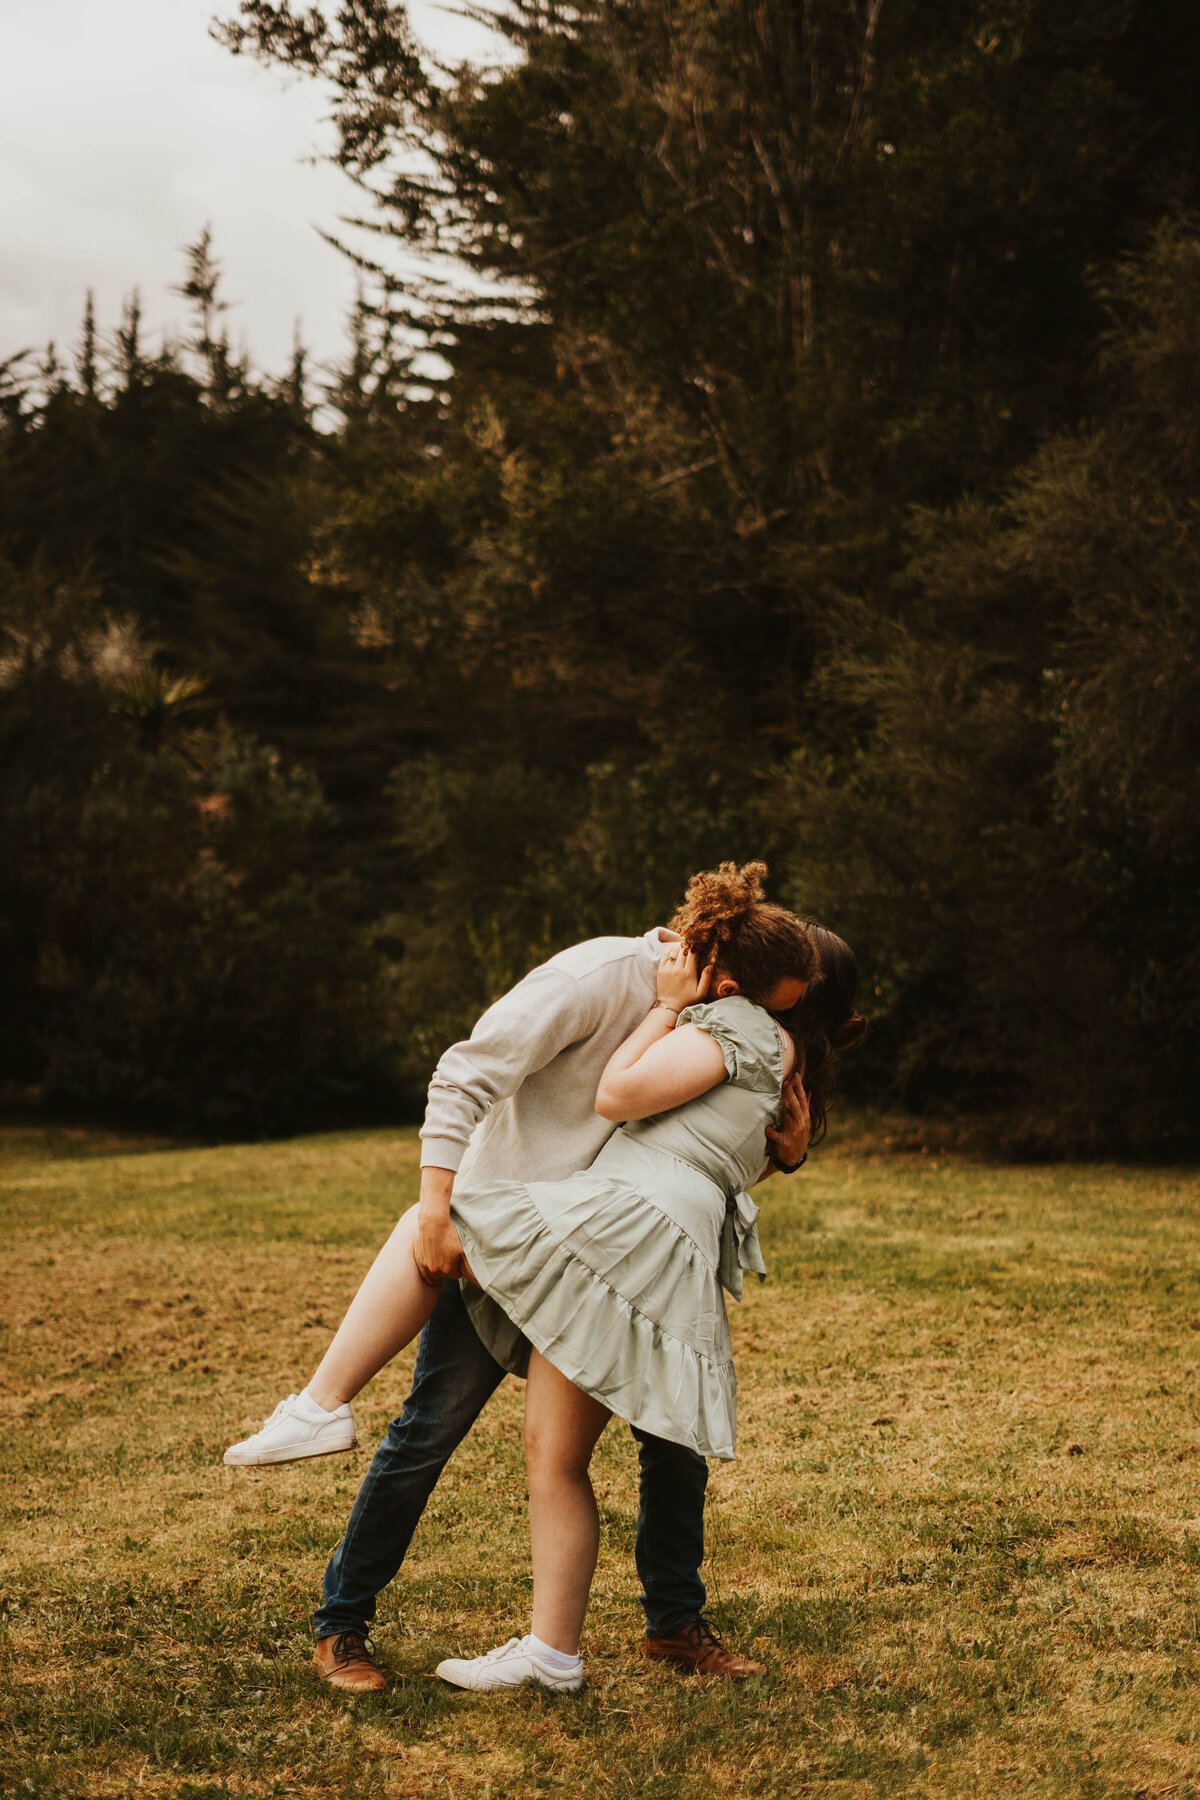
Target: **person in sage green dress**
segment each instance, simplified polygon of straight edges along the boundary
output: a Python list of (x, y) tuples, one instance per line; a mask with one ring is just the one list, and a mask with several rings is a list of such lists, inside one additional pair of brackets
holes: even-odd
[[(598, 1524), (587, 1464), (610, 1415), (708, 1457), (733, 1458), (736, 1438), (736, 1383), (722, 1289), (740, 1298), (744, 1273), (765, 1276), (750, 1186), (764, 1174), (766, 1130), (778, 1122), (783, 1086), (796, 1064), (796, 1039), (752, 995), (777, 988), (784, 956), (794, 971), (801, 941), (754, 955), (753, 934), (738, 930), (747, 910), (745, 872), (728, 865), (704, 878), (710, 885), (698, 907), (708, 959), (702, 968), (688, 934), (660, 960), (654, 1007), (604, 1068), (595, 1103), (601, 1117), (622, 1123), (587, 1170), (556, 1182), (469, 1181), (453, 1190), (451, 1210), (471, 1275), (467, 1301), (477, 1333), (499, 1362), (528, 1372), (526, 1411), (534, 1569), (533, 1631), (475, 1659), (447, 1659), (437, 1672), (458, 1686), (508, 1688), (528, 1679), (573, 1692), (584, 1680), (578, 1645), (598, 1547)], [(435, 1299), (405, 1252), (415, 1229), (414, 1208), (393, 1233), (389, 1340), (380, 1346), (377, 1322), (369, 1368), (338, 1341), (356, 1333), (353, 1308), (308, 1390), (341, 1405), (426, 1322)], [(812, 948), (801, 965), (816, 973), (821, 962)], [(802, 1007), (807, 982), (796, 982), (796, 1000)], [(341, 1370), (340, 1388), (322, 1377)]]

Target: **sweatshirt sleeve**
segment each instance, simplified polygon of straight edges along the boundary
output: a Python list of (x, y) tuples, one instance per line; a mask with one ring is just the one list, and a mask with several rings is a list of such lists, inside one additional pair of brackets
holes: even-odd
[(455, 1044), (442, 1055), (430, 1083), (422, 1130), (421, 1167), (434, 1166), (458, 1171), (474, 1128), (495, 1103), (515, 1093), (527, 1076), (545, 1067), (559, 1052), (593, 1033), (601, 1025), (602, 997), (591, 982), (581, 983), (560, 968), (545, 964), (535, 969), (484, 1013), (468, 1039)]

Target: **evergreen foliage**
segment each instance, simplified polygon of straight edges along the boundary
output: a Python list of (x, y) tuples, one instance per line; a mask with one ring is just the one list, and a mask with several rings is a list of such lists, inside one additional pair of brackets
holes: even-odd
[[(15, 1093), (35, 1084), (59, 1106), (117, 1113), (219, 1135), (287, 1129), (396, 1104), (395, 1056), (388, 1024), (389, 967), (373, 945), (374, 898), (346, 824), (355, 820), (354, 758), (370, 720), (356, 718), (357, 736), (319, 728), (338, 711), (327, 699), (351, 637), (337, 607), (316, 608), (296, 568), (313, 535), (311, 462), (321, 451), (295, 398), (270, 393), (209, 338), (192, 373), (175, 351), (144, 357), (136, 302), (130, 305), (114, 354), (103, 367), (89, 301), (77, 387), (55, 369), (38, 390), (11, 371), (0, 444), (0, 512), (9, 560), (0, 569), (0, 974), (7, 1001), (0, 1043), (0, 1079)], [(237, 528), (242, 509), (266, 526), (265, 491), (286, 523), (269, 536)], [(323, 796), (320, 775), (349, 772), (341, 814)], [(341, 679), (377, 689), (366, 668)]]
[(818, 897), (875, 955), (903, 1097), (918, 1105), (938, 1096), (1006, 1110), (1011, 1135), (1034, 1146), (1065, 1141), (1090, 1147), (1159, 1143), (1191, 1134), (1200, 1074), (1200, 521), (1196, 431), (1200, 336), (1200, 242), (1189, 224), (1162, 226), (1148, 255), (1119, 264), (1106, 289), (1112, 319), (1102, 350), (1105, 402), (1088, 430), (1051, 439), (994, 504), (973, 503), (919, 521), (900, 604), (886, 621), (851, 606), (823, 678), (832, 704), (871, 718), (853, 762), (835, 771), (798, 751), (780, 788), (798, 819), (816, 819)]
[[(858, 1080), (913, 1107), (969, 1109), (1010, 1140), (1043, 1149), (1166, 1144), (1190, 1133), (1199, 1036), (1196, 455), (1200, 162), (1191, 101), (1200, 23), (1165, 0), (976, 0), (960, 5), (722, 0), (516, 0), (494, 21), (509, 54), (492, 69), (436, 67), (388, 0), (308, 8), (245, 0), (224, 41), (323, 82), (375, 243), (345, 358), (316, 413), (303, 351), (277, 383), (231, 354), (210, 234), (186, 251), (192, 339), (149, 356), (135, 298), (108, 352), (88, 302), (73, 379), (55, 362), (0, 371), (0, 541), (9, 564), (5, 705), (11, 709), (4, 934), (19, 999), (5, 1043), (8, 1079), (222, 1129), (275, 1129), (306, 1110), (404, 1103), (445, 1041), (538, 956), (591, 931), (639, 929), (671, 908), (691, 868), (732, 855), (767, 854), (783, 894), (846, 932), (870, 970), (876, 1028)], [(386, 272), (393, 244), (457, 259), (402, 282)], [(110, 909), (89, 937), (70, 894), (91, 891)], [(253, 1106), (247, 1070), (272, 1067)]]

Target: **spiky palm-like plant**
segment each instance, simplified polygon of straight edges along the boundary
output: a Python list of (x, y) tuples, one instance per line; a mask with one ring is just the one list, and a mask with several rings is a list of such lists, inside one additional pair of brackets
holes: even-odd
[(207, 678), (191, 673), (172, 674), (151, 662), (147, 662), (113, 683), (115, 711), (131, 722), (147, 749), (156, 752), (213, 703), (207, 691), (209, 686)]

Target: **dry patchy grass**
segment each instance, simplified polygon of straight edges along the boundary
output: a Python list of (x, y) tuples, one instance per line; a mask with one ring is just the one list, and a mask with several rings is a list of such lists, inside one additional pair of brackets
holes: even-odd
[(763, 1191), (770, 1282), (733, 1312), (742, 1394), (740, 1459), (712, 1475), (708, 1575), (716, 1621), (772, 1673), (738, 1690), (687, 1680), (636, 1658), (640, 1621), (632, 1563), (637, 1469), (628, 1432), (612, 1426), (597, 1457), (604, 1547), (585, 1643), (591, 1678), (582, 1697), (469, 1698), (428, 1676), (440, 1654), (483, 1646), (524, 1625), (529, 1598), (517, 1383), (503, 1387), (437, 1491), (404, 1572), (383, 1603), (378, 1644), (397, 1680), (386, 1697), (347, 1703), (310, 1676), (307, 1616), (374, 1439), (407, 1390), (408, 1358), (385, 1373), (360, 1405), (361, 1453), (262, 1473), (223, 1470), (220, 1451), (307, 1371), (378, 1240), (416, 1188), (413, 1134), (355, 1133), (238, 1149), (152, 1148), (99, 1134), (8, 1130), (0, 1136), (4, 1165), (4, 1545), (0, 1791), (18, 1796), (531, 1796), (558, 1793), (630, 1800), (749, 1796), (1200, 1796), (1200, 1501), (1199, 1497), (1200, 1235), (1195, 1178), (1187, 1171), (992, 1167), (950, 1155), (874, 1154), (878, 1133)]

